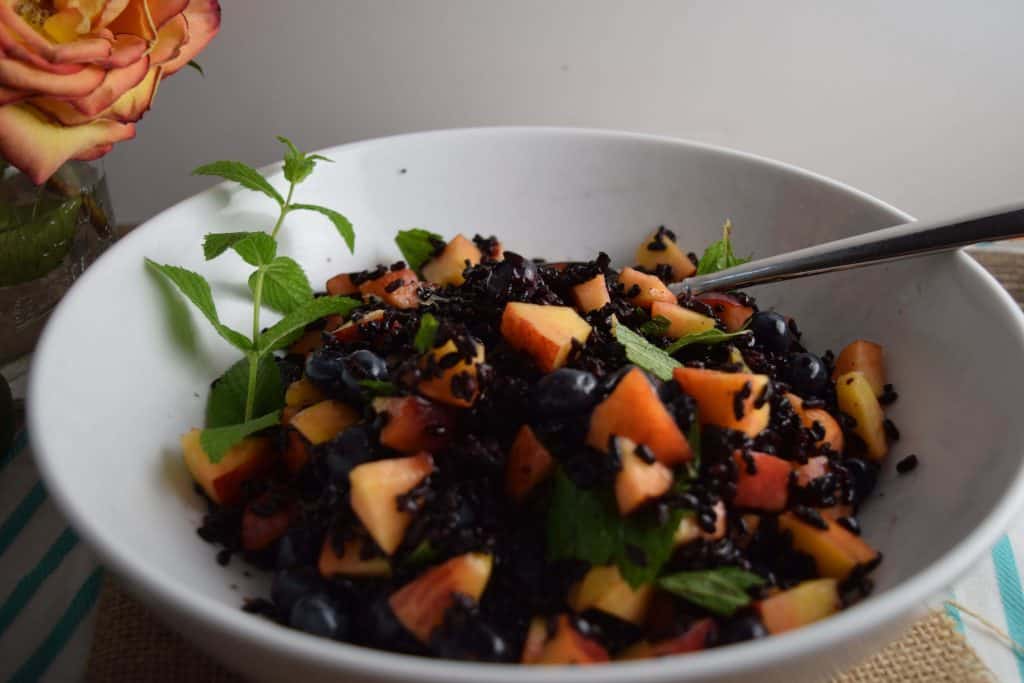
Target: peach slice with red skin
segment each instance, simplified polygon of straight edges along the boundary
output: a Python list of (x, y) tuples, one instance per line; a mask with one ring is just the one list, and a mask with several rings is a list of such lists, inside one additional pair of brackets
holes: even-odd
[(326, 395), (307, 378), (304, 376), (299, 379), (291, 383), (287, 388), (285, 394), (285, 405), (291, 407), (302, 409), (327, 399)]
[(714, 319), (670, 302), (657, 301), (652, 304), (650, 313), (652, 318), (663, 317), (670, 323), (664, 335), (676, 339), (689, 335), (704, 332), (714, 328), (716, 324)]
[(715, 626), (714, 619), (706, 618), (696, 622), (683, 633), (677, 636), (653, 643), (641, 641), (629, 647), (616, 657), (620, 660), (631, 660), (655, 658), (698, 651), (705, 648), (709, 637), (713, 631)]
[(654, 271), (659, 265), (668, 265), (671, 269), (672, 281), (679, 281), (696, 273), (696, 267), (687, 255), (677, 245), (674, 234), (662, 227), (650, 234), (638, 248), (636, 252), (636, 261), (638, 265), (649, 271)]
[(804, 428), (813, 429), (815, 423), (819, 424), (824, 431), (824, 436), (816, 442), (819, 446), (826, 445), (837, 453), (843, 453), (844, 439), (841, 427), (835, 418), (823, 408), (809, 408), (805, 406), (803, 399), (790, 392), (784, 395), (789, 401), (794, 411), (800, 419)]
[(884, 387), (887, 382), (884, 359), (884, 351), (882, 346), (873, 342), (861, 339), (851, 343), (844, 348), (836, 358), (833, 374), (833, 379), (850, 372), (858, 371), (862, 373), (874, 391), (876, 397), (880, 397), (884, 391)]
[(350, 274), (346, 273), (341, 273), (327, 280), (325, 288), (328, 294), (332, 296), (350, 296), (359, 293), (359, 287), (353, 282)]
[(194, 480), (214, 502), (223, 505), (234, 505), (242, 501), (242, 485), (251, 479), (261, 476), (271, 469), (274, 463), (273, 447), (269, 439), (262, 437), (248, 437), (229, 449), (220, 461), (216, 463), (211, 462), (200, 442), (200, 429), (194, 429), (183, 435), (181, 442), (185, 463)]
[(601, 308), (610, 303), (611, 299), (607, 289), (606, 278), (602, 272), (588, 280), (572, 287), (572, 294), (578, 309), (585, 314)]
[(243, 513), (241, 524), (241, 534), (242, 546), (245, 550), (256, 551), (266, 549), (287, 532), (291, 523), (298, 514), (299, 508), (294, 502), (284, 503), (277, 503), (274, 510), (265, 512), (260, 508), (271, 505), (269, 497), (265, 494), (247, 505)]
[(379, 277), (364, 282), (359, 285), (359, 291), (365, 300), (377, 299), (392, 307), (400, 309), (411, 309), (419, 306), (419, 299), (418, 292), (420, 285), (420, 280), (413, 270), (407, 268), (395, 271), (389, 270)]
[(766, 629), (773, 635), (802, 627), (830, 616), (839, 610), (841, 606), (837, 580), (832, 578), (805, 581), (790, 589), (778, 593), (756, 603), (755, 607)]
[(482, 254), (476, 245), (464, 236), (460, 234), (455, 237), (437, 254), (422, 266), (421, 271), (425, 279), (441, 286), (448, 285), (461, 286), (465, 281), (463, 274), (468, 267), (479, 264), (482, 258)]
[[(478, 367), (485, 361), (485, 350), (483, 345), (474, 341), (477, 353), (472, 361), (460, 360), (450, 367), (440, 370), (440, 374), (421, 380), (418, 387), (420, 393), (437, 401), (450, 405), (464, 408), (472, 406), (479, 393), (477, 378)], [(427, 357), (432, 358), (433, 362), (427, 362), (426, 357), (420, 366), (424, 369), (433, 365), (442, 369), (445, 357), (458, 351), (454, 341), (450, 340), (441, 346), (430, 351)], [(465, 385), (465, 394), (453, 388), (453, 383)]]
[(318, 568), (320, 575), (328, 579), (337, 576), (360, 577), (385, 577), (390, 575), (391, 571), (390, 562), (386, 557), (376, 556), (367, 558), (363, 558), (364, 541), (358, 538), (352, 538), (344, 541), (342, 554), (338, 556), (329, 533), (324, 542), (318, 562)]
[(749, 472), (747, 460), (739, 453), (734, 454), (737, 470), (736, 492), (732, 502), (739, 507), (775, 512), (785, 509), (788, 499), (788, 489), (792, 468), (790, 462), (770, 454), (753, 452), (749, 454), (754, 464), (754, 473)]
[(654, 302), (659, 301), (670, 303), (676, 303), (676, 297), (668, 289), (665, 283), (657, 276), (641, 272), (635, 269), (627, 267), (622, 270), (619, 275), (619, 282), (623, 287), (624, 294), (633, 304), (649, 310)]
[(741, 432), (753, 438), (767, 427), (770, 419), (770, 404), (763, 400), (770, 378), (765, 375), (742, 373), (729, 373), (708, 369), (681, 367), (674, 370), (674, 377), (684, 392), (697, 401), (699, 418), (702, 425), (708, 424)]
[(654, 594), (654, 586), (649, 584), (634, 588), (623, 578), (617, 565), (591, 567), (581, 580), (570, 589), (568, 600), (569, 605), (577, 614), (589, 609), (595, 609), (634, 624), (642, 624)]
[(385, 310), (375, 310), (368, 312), (357, 320), (350, 320), (333, 329), (330, 333), (338, 342), (349, 343), (362, 339), (363, 328), (367, 325), (385, 318)]
[(388, 555), (392, 555), (399, 546), (409, 525), (413, 519), (413, 514), (399, 508), (399, 497), (408, 493), (434, 472), (434, 460), (428, 452), (411, 456), (375, 461), (358, 465), (349, 472), (350, 494), (350, 504), (356, 515), (381, 549)]
[(510, 449), (506, 463), (505, 482), (506, 493), (512, 500), (521, 501), (527, 497), (532, 490), (550, 474), (554, 466), (554, 460), (548, 451), (538, 439), (529, 425), (524, 425), (520, 428)]
[(642, 370), (634, 366), (623, 375), (614, 389), (592, 412), (587, 439), (588, 446), (607, 452), (611, 436), (621, 436), (648, 447), (660, 463), (671, 466), (689, 461), (693, 455), (690, 446), (675, 420), (659, 397), (656, 390)]
[[(560, 614), (554, 620), (554, 634), (549, 633), (546, 620), (535, 620), (531, 624), (521, 663), (531, 665), (585, 665), (610, 661), (608, 653), (599, 643), (584, 636), (572, 625), (568, 615)], [(542, 640), (542, 644), (538, 646), (538, 640)]]
[(285, 446), (282, 457), (285, 467), (290, 474), (296, 474), (309, 462), (310, 456), (310, 445), (302, 435), (293, 428), (286, 428), (285, 442)]
[(592, 332), (591, 326), (572, 308), (564, 306), (549, 306), (510, 301), (506, 306), (501, 317), (501, 334), (511, 346), (530, 355), (542, 372), (547, 373), (564, 366), (574, 343), (584, 344)]
[(302, 409), (290, 419), (289, 424), (303, 435), (311, 444), (316, 445), (323, 443), (332, 439), (348, 427), (359, 421), (361, 416), (354, 408), (340, 401), (328, 399)]
[(316, 329), (306, 331), (288, 347), (288, 355), (300, 355), (304, 356), (313, 351), (322, 347), (324, 343), (322, 330)]
[(670, 469), (656, 460), (648, 462), (639, 455), (637, 444), (625, 437), (615, 437), (615, 447), (620, 459), (621, 468), (616, 475), (614, 487), (619, 514), (626, 517), (648, 502), (662, 496), (672, 487), (673, 475)]
[(696, 300), (710, 307), (716, 317), (720, 320), (728, 332), (740, 331), (754, 313), (754, 309), (742, 303), (733, 295), (712, 292), (699, 295)]
[(435, 452), (445, 447), (450, 440), (450, 436), (455, 424), (455, 416), (451, 408), (439, 404), (420, 397), (412, 396), (402, 397), (381, 397), (373, 400), (373, 408), (378, 414), (384, 413), (388, 416), (381, 430), (379, 440), (382, 445), (403, 453), (415, 453), (421, 451)]
[(443, 622), (445, 613), (454, 603), (456, 594), (467, 596), (475, 601), (479, 601), (489, 581), (493, 563), (492, 555), (478, 553), (469, 553), (455, 557), (440, 565), (430, 569), (391, 595), (389, 604), (398, 621), (421, 642), (428, 643), (432, 632)]
[(819, 575), (826, 577), (842, 580), (846, 578), (859, 566), (870, 564), (877, 560), (878, 553), (859, 537), (848, 531), (837, 523), (822, 516), (825, 528), (819, 528), (804, 521), (791, 512), (785, 512), (778, 517), (779, 528), (789, 532), (791, 536), (793, 548), (814, 558)]

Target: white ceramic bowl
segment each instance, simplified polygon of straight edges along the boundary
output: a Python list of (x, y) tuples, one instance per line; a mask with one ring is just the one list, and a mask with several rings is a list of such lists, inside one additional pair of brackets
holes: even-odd
[[(778, 637), (669, 659), (580, 669), (478, 665), (406, 657), (317, 639), (241, 612), (241, 599), (266, 589), (262, 580), (245, 578), (239, 561), (222, 570), (195, 531), (203, 509), (179, 457), (178, 436), (201, 421), (208, 382), (236, 357), (196, 315), (201, 341), (198, 356), (182, 355), (168, 339), (155, 284), (142, 266), (146, 256), (198, 270), (210, 276), (224, 320), (242, 329), (249, 312), (237, 288), (248, 271), (232, 256), (204, 264), (200, 245), (203, 234), (270, 225), (273, 206), (260, 196), (221, 185), (174, 206), (126, 237), (85, 274), (53, 315), (35, 358), (30, 391), (30, 424), (38, 461), (49, 489), (77, 529), (144, 602), (199, 646), (237, 671), (258, 679), (510, 683), (749, 681), (790, 683), (824, 678), (883, 645), (934, 594), (952, 582), (992, 545), (1022, 501), (1020, 391), (1024, 384), (1024, 326), (1018, 308), (988, 275), (962, 252), (762, 288), (760, 302), (797, 317), (810, 348), (822, 351), (863, 336), (885, 344), (892, 377), (902, 396), (892, 412), (904, 435), (885, 467), (880, 496), (867, 505), (862, 519), (867, 538), (885, 553), (872, 598), (822, 623)], [(306, 265), (315, 283), (335, 273), (398, 258), (391, 239), (396, 229), (419, 225), (443, 233), (497, 233), (511, 250), (549, 258), (588, 257), (603, 248), (620, 264), (628, 262), (642, 234), (663, 223), (678, 232), (682, 245), (697, 250), (718, 237), (724, 218), (733, 219), (739, 252), (766, 255), (901, 222), (906, 215), (849, 187), (783, 164), (707, 145), (613, 132), (514, 128), (445, 131), (369, 141), (325, 150), (337, 163), (323, 165), (299, 191), (300, 200), (336, 206), (354, 220), (358, 233), (356, 257), (347, 254), (331, 228), (320, 217), (290, 217), (280, 249)], [(921, 465), (911, 476), (895, 477), (894, 462), (911, 451), (920, 454)]]

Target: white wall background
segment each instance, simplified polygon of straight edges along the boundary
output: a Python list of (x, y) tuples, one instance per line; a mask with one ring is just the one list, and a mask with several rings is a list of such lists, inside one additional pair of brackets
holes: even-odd
[(1024, 198), (1024, 0), (944, 1), (840, 1), (518, 0), (223, 0), (223, 31), (201, 58), (207, 78), (187, 69), (163, 84), (154, 107), (141, 124), (138, 139), (118, 146), (107, 162), (120, 221), (137, 222), (211, 183), (187, 174), (198, 164), (224, 157), (262, 164), (280, 158), (275, 134), (287, 134), (306, 150), (363, 138), (431, 128), (500, 124), (547, 124), (630, 129), (718, 143), (792, 162), (846, 181), (921, 217)]

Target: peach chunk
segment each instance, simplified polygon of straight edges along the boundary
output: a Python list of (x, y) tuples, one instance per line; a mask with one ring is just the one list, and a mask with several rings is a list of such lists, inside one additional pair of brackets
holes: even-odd
[(289, 473), (296, 474), (308, 463), (310, 456), (310, 445), (306, 439), (298, 432), (293, 428), (286, 428), (286, 439), (282, 457), (285, 466)]
[(583, 579), (570, 589), (568, 604), (575, 612), (580, 613), (588, 609), (594, 609), (610, 614), (630, 623), (642, 624), (654, 593), (653, 585), (647, 584), (634, 589), (623, 578), (617, 565), (594, 566), (584, 575)]
[(400, 544), (414, 515), (399, 508), (399, 497), (407, 493), (424, 481), (434, 471), (434, 461), (429, 453), (421, 453), (413, 456), (375, 461), (358, 465), (349, 474), (351, 507), (381, 549), (388, 555), (393, 554)]
[(803, 487), (808, 486), (811, 482), (828, 474), (830, 470), (829, 459), (824, 456), (815, 456), (808, 459), (805, 464), (792, 463), (796, 474), (796, 485)]
[(343, 273), (330, 278), (326, 283), (326, 290), (329, 295), (334, 296), (347, 296), (359, 293), (359, 287), (353, 283), (350, 274)]
[(510, 345), (532, 356), (538, 367), (544, 372), (550, 372), (564, 365), (574, 343), (585, 344), (591, 333), (591, 326), (570, 307), (540, 305), (517, 302), (509, 302), (503, 312), (501, 322), (501, 334)]
[(652, 304), (650, 313), (652, 318), (660, 316), (669, 321), (669, 326), (666, 332), (666, 336), (676, 339), (689, 335), (704, 332), (714, 328), (716, 323), (714, 319), (672, 303), (657, 301)]
[(216, 463), (211, 462), (200, 442), (200, 429), (194, 429), (183, 435), (181, 442), (185, 463), (194, 480), (214, 502), (223, 505), (234, 505), (242, 501), (242, 484), (249, 480), (265, 473), (272, 467), (274, 459), (271, 441), (264, 437), (248, 437), (229, 449), (220, 461)]
[(542, 481), (550, 474), (554, 465), (554, 460), (546, 448), (540, 442), (529, 425), (522, 425), (519, 430), (509, 452), (506, 464), (505, 489), (511, 499), (521, 501)]
[(614, 390), (592, 411), (586, 443), (596, 449), (607, 452), (611, 436), (621, 436), (648, 447), (660, 463), (670, 466), (689, 461), (693, 456), (690, 446), (675, 420), (659, 397), (656, 390), (642, 370), (634, 366), (623, 375)]
[(360, 317), (358, 320), (350, 320), (331, 330), (330, 333), (338, 342), (349, 343), (359, 340), (362, 336), (364, 327), (370, 323), (383, 319), (385, 315), (385, 310), (373, 310)]
[(241, 524), (241, 537), (243, 550), (258, 551), (267, 548), (286, 533), (292, 521), (300, 511), (296, 503), (271, 503), (269, 496), (265, 494), (247, 505), (243, 513)]
[[(608, 653), (599, 643), (586, 637), (575, 628), (567, 615), (563, 614), (555, 618), (554, 634), (548, 633), (547, 620), (542, 620), (536, 630), (531, 623), (531, 633), (534, 637), (533, 643), (528, 639), (524, 652), (523, 664), (550, 665), (585, 665), (610, 661)], [(537, 648), (535, 643), (539, 635), (545, 639), (541, 647)], [(540, 653), (534, 653), (538, 648)]]
[(588, 280), (573, 287), (572, 294), (578, 309), (584, 314), (601, 308), (611, 302), (604, 274), (599, 274)]
[(837, 580), (831, 578), (820, 579), (805, 581), (790, 589), (778, 593), (756, 603), (755, 607), (760, 615), (766, 629), (772, 634), (777, 634), (804, 626), (825, 618), (838, 611), (841, 606)]
[(387, 413), (387, 419), (381, 430), (379, 440), (382, 445), (403, 453), (415, 453), (421, 451), (435, 452), (445, 447), (450, 440), (451, 433), (455, 425), (455, 417), (451, 408), (419, 397), (411, 396), (402, 397), (382, 397), (374, 399), (373, 408), (378, 414)]
[(714, 532), (708, 532), (701, 529), (695, 514), (685, 514), (680, 521), (679, 525), (673, 538), (673, 546), (679, 547), (699, 539), (713, 541), (723, 539), (727, 530), (727, 512), (724, 503), (720, 501), (713, 508), (716, 516)]
[(779, 528), (791, 532), (793, 548), (814, 558), (819, 575), (840, 580), (847, 578), (856, 567), (870, 563), (876, 560), (878, 553), (859, 537), (853, 534), (838, 524), (823, 517), (825, 528), (819, 528), (804, 521), (791, 512), (786, 512), (778, 517)]
[(303, 376), (299, 379), (293, 382), (287, 387), (285, 395), (285, 405), (293, 408), (302, 409), (325, 400), (327, 396), (307, 378)]
[(884, 459), (888, 452), (888, 443), (884, 426), (884, 412), (869, 382), (864, 374), (858, 371), (853, 371), (840, 376), (836, 381), (836, 393), (839, 409), (854, 419), (857, 423), (853, 430), (865, 443), (868, 457), (876, 462)]
[(290, 425), (301, 433), (311, 444), (316, 445), (330, 440), (339, 434), (345, 429), (360, 420), (360, 414), (352, 407), (342, 402), (330, 399), (321, 401), (302, 410), (293, 416), (290, 421)]
[[(485, 350), (483, 345), (476, 342), (476, 355), (472, 362), (460, 360), (450, 367), (444, 369), (445, 357), (458, 351), (455, 343), (451, 339), (441, 346), (430, 351), (421, 364), (421, 368), (429, 366), (438, 366), (440, 374), (421, 380), (419, 386), (419, 391), (426, 396), (435, 400), (458, 407), (470, 407), (475, 401), (479, 393), (477, 378), (478, 367), (485, 361)], [(425, 359), (432, 357), (432, 361)]]
[(443, 622), (445, 613), (454, 603), (456, 594), (465, 595), (478, 602), (488, 583), (493, 563), (491, 554), (469, 553), (455, 557), (440, 565), (430, 569), (391, 595), (389, 604), (399, 622), (423, 643), (428, 643), (433, 630)]
[(811, 429), (815, 423), (819, 424), (824, 431), (824, 437), (816, 442), (819, 446), (827, 445), (835, 452), (842, 453), (844, 445), (844, 439), (842, 430), (836, 419), (823, 408), (807, 408), (801, 398), (791, 393), (784, 394), (800, 420), (804, 428)]
[(712, 292), (699, 295), (696, 300), (709, 306), (728, 332), (740, 331), (754, 312), (753, 308), (742, 303), (733, 295)]
[(636, 251), (636, 261), (638, 265), (649, 271), (654, 271), (659, 265), (668, 265), (671, 269), (672, 281), (679, 281), (691, 276), (696, 272), (696, 267), (687, 255), (677, 245), (674, 233), (660, 226), (656, 231), (652, 232), (641, 244)]
[(318, 568), (321, 575), (328, 579), (337, 576), (362, 577), (385, 577), (390, 575), (391, 569), (388, 558), (380, 556), (364, 558), (363, 553), (364, 542), (358, 538), (349, 539), (344, 542), (342, 555), (337, 555), (329, 533), (322, 548), (318, 563)]
[(624, 516), (629, 515), (644, 504), (665, 494), (672, 487), (673, 475), (670, 469), (656, 460), (648, 462), (639, 455), (637, 444), (625, 437), (615, 437), (616, 448), (622, 467), (616, 475), (614, 489), (619, 513)]
[(359, 285), (359, 290), (365, 300), (372, 298), (378, 299), (395, 308), (402, 309), (409, 309), (418, 307), (419, 303), (418, 291), (420, 284), (419, 278), (413, 270), (407, 268), (396, 271), (389, 270), (379, 277), (366, 281)]
[(306, 331), (287, 348), (290, 355), (305, 355), (321, 347), (324, 343), (323, 334), (323, 330), (315, 329)]
[(655, 301), (660, 301), (670, 303), (676, 303), (676, 297), (668, 289), (664, 282), (656, 276), (644, 273), (628, 267), (622, 270), (619, 275), (619, 281), (623, 286), (625, 296), (634, 304), (642, 308), (649, 309)]
[(698, 651), (706, 648), (708, 638), (714, 628), (714, 619), (706, 618), (696, 622), (680, 635), (664, 640), (653, 643), (641, 641), (629, 647), (616, 657), (620, 660), (632, 660), (653, 658)]
[(765, 375), (742, 373), (729, 373), (705, 369), (683, 367), (674, 369), (674, 377), (683, 390), (697, 402), (700, 422), (742, 432), (751, 437), (755, 437), (768, 426), (770, 418), (770, 404), (763, 400), (770, 378)]
[(788, 498), (788, 488), (792, 467), (788, 461), (770, 454), (754, 452), (750, 454), (755, 468), (754, 473), (749, 473), (746, 459), (738, 452), (734, 456), (738, 471), (735, 495), (732, 502), (736, 506), (772, 512), (776, 512), (785, 509)]
[(842, 375), (855, 371), (862, 372), (874, 391), (876, 397), (880, 397), (884, 391), (884, 387), (887, 382), (885, 369), (883, 347), (875, 343), (865, 340), (856, 340), (842, 349), (835, 362), (833, 377), (835, 379)]
[(473, 242), (459, 234), (454, 238), (436, 255), (422, 266), (421, 271), (425, 279), (440, 285), (448, 285), (461, 286), (465, 280), (463, 273), (470, 266), (479, 264), (482, 257), (481, 252)]

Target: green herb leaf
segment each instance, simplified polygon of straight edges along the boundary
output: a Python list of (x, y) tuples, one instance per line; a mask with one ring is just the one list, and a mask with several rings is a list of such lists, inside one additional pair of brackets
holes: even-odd
[(746, 590), (763, 585), (765, 581), (759, 576), (736, 567), (722, 567), (710, 570), (683, 572), (661, 578), (657, 583), (661, 588), (721, 616), (731, 616), (736, 610), (749, 604), (751, 599)]
[(657, 514), (650, 510), (646, 510), (632, 514), (623, 520), (623, 542), (617, 553), (615, 558), (624, 579), (634, 588), (655, 580), (672, 553), (674, 546), (674, 537), (684, 512), (680, 510), (673, 510), (664, 524), (659, 523)]
[(352, 224), (347, 217), (336, 211), (329, 208), (317, 205), (305, 204), (291, 204), (291, 210), (302, 210), (316, 212), (328, 218), (332, 223), (344, 241), (350, 252), (354, 254), (355, 236), (354, 229)]
[(289, 343), (295, 333), (301, 331), (307, 325), (328, 315), (336, 314), (344, 317), (362, 305), (361, 301), (346, 297), (333, 297), (327, 296), (313, 299), (290, 313), (262, 333), (258, 341), (257, 351), (261, 354), (281, 348)]
[(192, 68), (200, 73), (201, 76), (205, 78), (205, 73), (202, 66), (195, 60), (190, 60), (187, 64), (187, 66)]
[(423, 264), (432, 258), (440, 246), (444, 244), (443, 238), (438, 234), (419, 228), (398, 231), (395, 241), (409, 268), (419, 271)]
[(642, 324), (638, 329), (639, 334), (648, 337), (659, 336), (663, 336), (670, 326), (670, 321), (663, 316), (658, 315)]
[(248, 264), (259, 267), (269, 265), (276, 257), (277, 244), (274, 238), (264, 232), (253, 232), (233, 244), (232, 249)]
[[(206, 428), (215, 428), (242, 423), (244, 418), (249, 372), (249, 358), (243, 358), (235, 363), (219, 378), (212, 385), (206, 408)], [(260, 357), (258, 362), (256, 384), (254, 390), (254, 414), (262, 415), (280, 409), (284, 406), (284, 396), (285, 390), (278, 367), (272, 356), (268, 354)]]
[(440, 556), (439, 551), (433, 547), (429, 540), (424, 540), (411, 552), (405, 558), (403, 564), (409, 567), (415, 567), (429, 564), (437, 560)]
[(193, 319), (188, 304), (175, 286), (155, 268), (147, 268), (146, 271), (158, 288), (165, 325), (168, 334), (176, 347), (187, 355), (191, 355), (195, 353), (198, 347), (197, 334)]
[(278, 135), (277, 139), (288, 148), (284, 158), (284, 176), (290, 183), (301, 184), (313, 171), (317, 161), (325, 161), (333, 163), (333, 160), (318, 154), (309, 155), (302, 153), (288, 138)]
[(157, 263), (147, 258), (146, 262), (147, 266), (159, 272), (176, 285), (179, 289), (208, 320), (214, 327), (220, 336), (237, 348), (247, 352), (252, 349), (252, 342), (245, 336), (221, 323), (213, 300), (210, 286), (204, 278), (196, 273), (180, 267)]
[(425, 353), (434, 348), (436, 336), (439, 326), (438, 320), (431, 313), (424, 313), (420, 320), (419, 326), (413, 342), (416, 350), (420, 353)]
[(313, 299), (313, 291), (301, 266), (291, 258), (282, 256), (275, 258), (249, 277), (249, 288), (254, 291), (259, 273), (263, 273), (262, 302), (271, 308), (285, 314), (290, 313)]
[(684, 336), (676, 340), (664, 349), (667, 354), (672, 354), (680, 349), (693, 344), (717, 344), (750, 334), (750, 330), (741, 330), (734, 332), (725, 332), (716, 328), (713, 328), (708, 330)]
[(398, 394), (398, 387), (393, 383), (388, 381), (372, 380), (359, 380), (358, 385), (374, 396), (392, 396)]
[(211, 260), (222, 254), (230, 248), (236, 243), (254, 233), (250, 232), (232, 232), (228, 233), (211, 233), (206, 235), (204, 239), (203, 249), (206, 260)]
[(746, 263), (752, 259), (748, 258), (739, 258), (734, 255), (731, 242), (732, 223), (728, 219), (723, 226), (723, 239), (714, 243), (707, 248), (699, 261), (696, 274), (700, 275), (712, 273)]
[(285, 201), (278, 191), (257, 170), (242, 162), (223, 160), (204, 165), (197, 168), (191, 173), (194, 175), (213, 176), (222, 178), (236, 182), (248, 189), (261, 192), (283, 206)]
[(614, 328), (616, 338), (625, 349), (628, 360), (650, 372), (663, 381), (671, 380), (674, 369), (682, 365), (664, 351), (631, 330), (621, 323), (617, 323)]
[(244, 423), (204, 429), (200, 434), (200, 444), (212, 463), (219, 463), (230, 449), (251, 434), (278, 424), (280, 420), (280, 411), (275, 411)]

